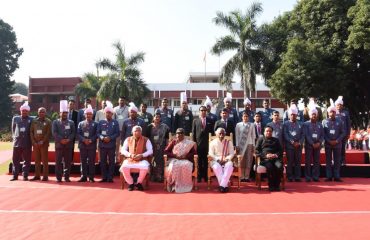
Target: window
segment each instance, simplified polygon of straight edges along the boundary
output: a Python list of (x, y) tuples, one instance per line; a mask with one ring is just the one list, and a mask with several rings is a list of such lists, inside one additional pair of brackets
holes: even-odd
[(35, 96), (33, 96), (33, 101), (36, 103), (43, 103), (43, 96), (39, 95)]
[(192, 102), (193, 105), (202, 105), (203, 100), (201, 99), (193, 99)]
[(263, 99), (257, 99), (255, 100), (256, 106), (256, 108), (263, 108)]
[(173, 107), (180, 107), (181, 106), (180, 101), (181, 100), (175, 99), (171, 100), (173, 101)]
[(59, 103), (59, 97), (55, 95), (51, 95), (50, 97), (49, 95), (49, 102), (52, 103)]
[(153, 105), (153, 100), (151, 99), (146, 101), (148, 107), (152, 107)]

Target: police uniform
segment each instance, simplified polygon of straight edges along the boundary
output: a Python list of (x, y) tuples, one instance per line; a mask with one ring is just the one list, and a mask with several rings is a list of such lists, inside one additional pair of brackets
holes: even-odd
[[(80, 150), (81, 172), (81, 178), (86, 179), (88, 175), (91, 181), (94, 179), (95, 171), (95, 164), (97, 144), (97, 128), (98, 124), (95, 122), (86, 120), (79, 123), (78, 128), (77, 136), (79, 141), (79, 145), (78, 146)], [(88, 145), (83, 142), (85, 139), (90, 140)]]
[(272, 115), (275, 110), (270, 108), (265, 108), (264, 110), (259, 112), (261, 115), (261, 119), (263, 129), (269, 122), (272, 122)]
[(145, 113), (140, 112), (139, 114), (138, 112), (138, 118), (140, 118), (144, 120), (145, 126), (147, 126), (153, 122), (153, 116), (152, 114), (147, 112)]
[(173, 110), (171, 109), (165, 108), (159, 108), (154, 112), (158, 113), (156, 112), (160, 113), (161, 117), (161, 123), (162, 123), (166, 124), (169, 128), (171, 132), (174, 132), (172, 124), (173, 122)]
[[(287, 168), (287, 172), (288, 180), (292, 181), (293, 180), (300, 181), (301, 173), (301, 165), (302, 147), (304, 136), (303, 128), (301, 123), (297, 121), (296, 122), (288, 121), (283, 124), (283, 134), (286, 151), (288, 161)], [(294, 142), (297, 142), (301, 145), (296, 149), (293, 145)], [(292, 172), (294, 167), (294, 173)]]
[[(55, 170), (57, 181), (61, 181), (63, 174), (66, 181), (69, 181), (71, 165), (73, 150), (74, 141), (76, 132), (76, 129), (73, 121), (68, 119), (64, 120), (58, 119), (53, 121), (52, 129), (53, 135), (55, 142), (55, 149), (56, 157)], [(66, 144), (62, 144), (61, 141), (63, 139), (67, 139), (70, 141)]]
[(33, 152), (35, 159), (35, 173), (34, 180), (40, 179), (41, 169), (41, 161), (43, 166), (43, 179), (47, 180), (49, 172), (48, 169), (48, 152), (49, 142), (51, 135), (52, 125), (51, 120), (45, 117), (43, 120), (38, 117), (32, 120), (30, 132), (31, 140), (33, 147)]
[[(101, 120), (98, 124), (97, 132), (99, 140), (100, 158), (100, 164), (102, 176), (102, 180), (109, 181), (113, 181), (114, 168), (115, 164), (116, 141), (116, 138), (120, 136), (119, 126), (118, 122), (113, 119), (109, 121), (107, 120)], [(103, 141), (104, 137), (109, 137), (110, 141), (107, 143)], [(108, 158), (108, 169), (107, 166), (107, 156)]]
[[(320, 172), (320, 155), (321, 145), (324, 140), (324, 130), (321, 122), (318, 121), (314, 123), (310, 121), (306, 121), (303, 125), (305, 140), (305, 177), (306, 181), (311, 181), (312, 178), (315, 182), (319, 180)], [(313, 148), (313, 144), (317, 144), (315, 143), (320, 143), (320, 148)], [(312, 174), (311, 171), (311, 162), (313, 166), (312, 169)]]
[(12, 120), (12, 126), (13, 146), (12, 169), (13, 179), (18, 179), (20, 168), (20, 163), (23, 158), (24, 162), (22, 168), (24, 180), (28, 178), (29, 171), (31, 159), (32, 149), (30, 134), (30, 129), (32, 118), (28, 116), (24, 117), (19, 116), (15, 116)]
[(183, 128), (184, 130), (184, 134), (187, 136), (189, 136), (192, 130), (193, 116), (192, 112), (189, 110), (188, 109), (186, 110), (181, 109), (176, 112), (174, 120), (173, 129), (175, 131), (179, 128)]
[[(342, 142), (346, 134), (344, 130), (344, 124), (338, 117), (333, 120), (328, 118), (323, 121), (324, 134), (325, 142), (326, 168), (326, 178), (329, 179), (335, 178), (336, 179), (340, 179), (340, 166), (341, 150)], [(337, 144), (335, 146), (331, 146), (328, 142), (333, 140), (337, 141)], [(333, 161), (334, 167), (332, 164)]]

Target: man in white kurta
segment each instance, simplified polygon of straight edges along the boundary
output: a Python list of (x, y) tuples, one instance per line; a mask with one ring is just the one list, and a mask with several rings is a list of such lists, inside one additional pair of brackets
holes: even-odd
[(237, 124), (235, 129), (236, 137), (236, 146), (239, 152), (242, 157), (241, 166), (242, 173), (241, 180), (243, 182), (249, 182), (250, 173), (253, 160), (253, 154), (255, 146), (255, 139), (256, 137), (254, 123), (249, 122), (249, 118), (248, 113), (244, 111), (242, 115), (242, 119), (243, 121)]
[(123, 175), (125, 180), (129, 185), (128, 190), (130, 191), (134, 190), (135, 184), (134, 186), (134, 181), (130, 173), (132, 169), (139, 169), (139, 175), (136, 186), (137, 190), (143, 191), (142, 183), (150, 167), (150, 163), (146, 160), (149, 156), (153, 154), (153, 150), (152, 145), (149, 139), (143, 136), (142, 135), (142, 128), (139, 126), (133, 126), (132, 131), (133, 136), (126, 138), (122, 147), (121, 152), (127, 159), (123, 161), (120, 171)]
[(233, 171), (233, 164), (232, 160), (234, 156), (234, 150), (233, 146), (232, 141), (225, 139), (226, 130), (222, 128), (218, 128), (216, 132), (217, 138), (211, 141), (209, 147), (209, 155), (212, 159), (211, 166), (218, 180), (219, 186), (219, 190), (223, 193), (228, 192), (228, 183), (231, 175)]

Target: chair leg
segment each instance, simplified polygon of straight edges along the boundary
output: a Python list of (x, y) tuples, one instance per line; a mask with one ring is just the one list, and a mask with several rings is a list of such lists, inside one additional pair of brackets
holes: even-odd
[(238, 180), (238, 190), (240, 190), (241, 184), (240, 176), (237, 176)]
[(258, 190), (261, 190), (261, 174), (260, 173), (256, 173), (256, 184), (258, 188)]
[(122, 173), (120, 173), (120, 177), (121, 189), (122, 191), (124, 189), (125, 181)]
[(193, 176), (192, 175), (193, 181), (193, 190), (198, 190), (197, 181), (197, 177)]

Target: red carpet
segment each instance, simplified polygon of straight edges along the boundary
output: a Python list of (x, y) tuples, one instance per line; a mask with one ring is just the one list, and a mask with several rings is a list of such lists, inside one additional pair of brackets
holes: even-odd
[(0, 181), (0, 239), (165, 239), (264, 239), (311, 239), (315, 238), (326, 239), (367, 239), (370, 233), (369, 225), (370, 219), (370, 179), (346, 178), (344, 183), (288, 183), (286, 192), (269, 193), (265, 190), (259, 191), (251, 184), (242, 187), (239, 192), (234, 189), (228, 194), (220, 194), (214, 189), (208, 192), (204, 183), (198, 191), (185, 194), (171, 194), (164, 192), (160, 184), (151, 184), (150, 189), (144, 192), (120, 190), (118, 180), (114, 184), (90, 183), (67, 183), (57, 184), (53, 176), (49, 182), (8, 182), (10, 176), (2, 175)]

